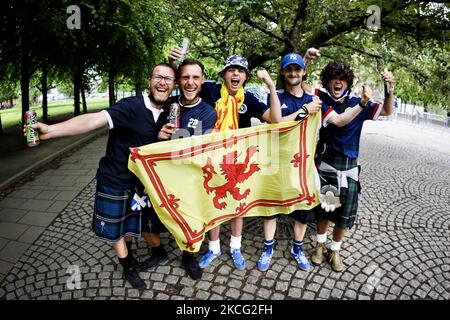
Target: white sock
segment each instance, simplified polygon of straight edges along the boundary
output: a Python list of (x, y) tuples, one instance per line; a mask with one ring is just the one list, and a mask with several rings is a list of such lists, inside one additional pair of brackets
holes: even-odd
[(240, 250), (241, 246), (242, 235), (238, 237), (231, 235), (230, 244), (230, 248), (233, 250)]
[(333, 240), (330, 246), (330, 249), (333, 251), (339, 251), (341, 249), (342, 241), (338, 242), (337, 242)]
[(317, 241), (318, 243), (322, 243), (322, 244), (326, 242), (327, 238), (327, 233), (323, 233), (325, 234), (317, 234)]
[(209, 250), (210, 250), (215, 254), (221, 253), (220, 252), (220, 239), (219, 239), (212, 241), (213, 240), (209, 240), (208, 246)]

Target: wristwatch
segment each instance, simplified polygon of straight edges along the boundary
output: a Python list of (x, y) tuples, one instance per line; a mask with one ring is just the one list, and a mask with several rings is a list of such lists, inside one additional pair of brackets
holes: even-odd
[[(306, 105), (304, 105), (299, 109), (301, 110), (296, 117), (295, 120), (296, 121), (300, 120), (305, 118), (308, 114), (309, 113), (307, 107), (306, 109)], [(301, 112), (302, 111), (304, 112)]]

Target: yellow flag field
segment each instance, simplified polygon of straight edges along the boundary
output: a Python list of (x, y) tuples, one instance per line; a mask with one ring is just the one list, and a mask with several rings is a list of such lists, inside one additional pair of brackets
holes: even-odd
[(308, 210), (319, 204), (314, 165), (314, 157), (317, 133), (320, 125), (320, 112), (301, 121), (296, 121), (262, 125), (225, 132), (219, 132), (198, 136), (155, 143), (131, 149), (128, 167), (142, 182), (150, 198), (152, 205), (162, 222), (174, 237), (180, 249), (195, 252), (199, 251), (206, 232), (216, 226), (236, 217), (270, 216), (277, 214), (288, 214), (296, 210)]

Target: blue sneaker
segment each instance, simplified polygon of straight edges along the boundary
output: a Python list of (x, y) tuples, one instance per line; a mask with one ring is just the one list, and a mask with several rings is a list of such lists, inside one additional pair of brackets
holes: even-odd
[(238, 270), (242, 270), (245, 269), (246, 265), (245, 259), (244, 258), (240, 250), (238, 249), (233, 249), (235, 250), (231, 250), (231, 256), (233, 260), (235, 266)]
[(304, 254), (303, 251), (298, 251), (300, 252), (296, 253), (291, 249), (290, 255), (296, 260), (298, 267), (302, 270), (307, 271), (309, 270), (311, 266), (309, 261)]
[(269, 267), (273, 254), (273, 246), (271, 251), (265, 245), (261, 256), (259, 260), (258, 261), (258, 269), (261, 271), (265, 271), (269, 269)]
[(221, 254), (220, 250), (216, 255), (213, 251), (209, 250), (200, 258), (200, 259), (198, 264), (200, 268), (204, 268), (208, 266), (211, 262), (219, 256), (221, 255)]

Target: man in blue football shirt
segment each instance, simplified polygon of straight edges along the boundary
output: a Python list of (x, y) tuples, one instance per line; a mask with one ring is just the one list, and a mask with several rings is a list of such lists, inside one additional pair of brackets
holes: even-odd
[[(303, 88), (304, 85), (303, 80), (306, 73), (305, 66), (305, 61), (315, 59), (320, 56), (320, 52), (313, 48), (309, 48), (305, 55), (305, 60), (297, 53), (290, 53), (285, 55), (281, 60), (280, 71), (284, 89), (277, 92), (281, 105), (282, 117), (282, 121), (291, 121), (301, 119), (305, 117), (309, 114), (313, 114), (321, 109), (322, 103), (319, 98), (308, 93)], [(315, 221), (315, 215), (314, 210), (297, 210), (288, 215), (294, 219), (294, 237), (290, 254), (295, 260), (299, 268), (303, 270), (309, 270), (310, 266), (309, 261), (304, 254), (302, 249), (304, 237), (308, 223)], [(277, 214), (276, 216), (264, 217), (264, 248), (258, 263), (258, 269), (262, 271), (268, 270), (273, 254), (273, 250), (275, 242), (276, 222)], [(336, 126), (343, 126), (352, 120), (363, 108), (348, 108), (343, 114), (336, 114), (328, 120)]]
[[(380, 116), (392, 115), (394, 102), (393, 89), (394, 78), (391, 72), (385, 71), (381, 73), (383, 80), (387, 83), (383, 106), (370, 101), (371, 91), (364, 85), (362, 97), (350, 95), (355, 77), (353, 71), (345, 62), (335, 61), (328, 64), (321, 73), (321, 80), (324, 90), (316, 90), (316, 94), (322, 99), (322, 125), (318, 147), (321, 151), (319, 173), (322, 186), (333, 186), (340, 201), (340, 206), (333, 211), (321, 210), (318, 214), (317, 235), (317, 244), (311, 259), (314, 264), (321, 265), (327, 258), (333, 270), (340, 272), (345, 268), (339, 252), (346, 231), (353, 226), (357, 218), (358, 196), (360, 191), (358, 158), (361, 132), (365, 120), (375, 120)], [(350, 122), (343, 126), (339, 126), (331, 121), (335, 117), (353, 108), (360, 108), (364, 109)], [(330, 221), (334, 222), (333, 237), (329, 253), (325, 245), (327, 238), (327, 232)]]

